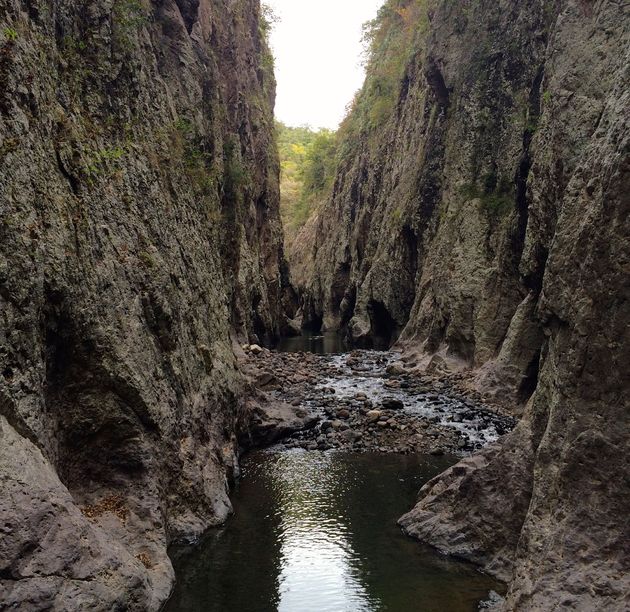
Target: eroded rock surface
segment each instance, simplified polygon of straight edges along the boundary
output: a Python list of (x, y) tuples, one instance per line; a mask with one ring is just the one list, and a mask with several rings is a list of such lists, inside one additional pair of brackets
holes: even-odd
[(155, 610), (168, 595), (174, 575), (165, 548), (174, 538), (191, 538), (225, 518), (230, 509), (225, 476), (235, 467), (236, 432), (248, 418), (230, 335), (260, 342), (278, 335), (287, 274), (282, 252), (272, 110), (275, 88), (270, 57), (261, 33), (258, 2), (221, 0), (140, 2), (123, 0), (75, 2), (0, 0), (0, 414), (2, 437), (0, 445), (0, 605), (32, 610)]
[(610, 1), (590, 3), (565, 0), (557, 2), (432, 3), (402, 81), (394, 113), (376, 132), (364, 136), (342, 160), (330, 202), (319, 214), (310, 248), (302, 247), (315, 271), (304, 305), (305, 322), (328, 329), (344, 328), (357, 343), (375, 338), (438, 357), (445, 366), (453, 359), (476, 371), (478, 386), (526, 405), (522, 424), (498, 446), (454, 468), (423, 489), (418, 507), (401, 520), (407, 531), (447, 551), (477, 561), (510, 582), (505, 609), (540, 610), (563, 608), (621, 610), (628, 606), (628, 481), (630, 382), (627, 371), (630, 342), (629, 62), (630, 20), (628, 5)]

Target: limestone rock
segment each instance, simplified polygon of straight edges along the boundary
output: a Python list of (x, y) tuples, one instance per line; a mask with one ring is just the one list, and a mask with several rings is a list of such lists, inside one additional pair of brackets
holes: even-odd
[(377, 422), (380, 418), (382, 414), (382, 412), (378, 410), (370, 410), (366, 415), (367, 418), (369, 422), (374, 423), (372, 422)]
[(250, 345), (248, 350), (254, 355), (256, 356), (260, 355), (263, 351), (263, 350), (260, 346), (256, 344), (251, 344), (253, 345)]

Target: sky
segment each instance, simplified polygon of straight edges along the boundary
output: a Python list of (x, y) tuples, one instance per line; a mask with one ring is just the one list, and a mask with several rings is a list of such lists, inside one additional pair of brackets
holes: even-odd
[(276, 61), (275, 67), (277, 83), (276, 118), (290, 126), (309, 125), (314, 128), (336, 129), (344, 116), (346, 107), (363, 83), (364, 73), (361, 65), (362, 47), (361, 40), (362, 24), (375, 16), (384, 0), (266, 0), (280, 20), (275, 26), (270, 40)]

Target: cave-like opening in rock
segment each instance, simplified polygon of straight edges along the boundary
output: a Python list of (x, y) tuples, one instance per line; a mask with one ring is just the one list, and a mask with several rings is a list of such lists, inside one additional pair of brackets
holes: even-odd
[(541, 352), (538, 351), (527, 367), (523, 380), (522, 380), (518, 390), (518, 399), (520, 403), (526, 403), (532, 395), (537, 387), (538, 381), (540, 361)]
[(304, 321), (303, 325), (303, 329), (309, 332), (314, 333), (319, 333), (322, 331), (323, 323), (323, 316), (320, 314), (314, 314), (312, 317)]
[(368, 304), (368, 313), (370, 320), (371, 328), (370, 333), (372, 346), (377, 349), (388, 349), (397, 338), (399, 331), (398, 325), (384, 304), (377, 300), (371, 300)]

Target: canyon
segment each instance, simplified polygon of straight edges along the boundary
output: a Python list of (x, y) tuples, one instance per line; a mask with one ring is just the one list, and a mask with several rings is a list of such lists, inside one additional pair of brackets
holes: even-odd
[[(84, 0), (0, 0), (0, 608), (32, 610), (159, 610), (173, 590), (174, 572), (167, 550), (172, 543), (193, 542), (231, 514), (230, 487), (239, 476), (239, 457), (248, 449), (285, 439), (291, 449), (461, 453), (462, 460), (422, 486), (416, 506), (399, 519), (403, 531), (508, 583), (503, 610), (625, 610), (630, 603), (628, 430), (630, 339), (630, 18), (628, 5), (610, 0), (461, 2), (393, 0), (384, 3), (365, 83), (338, 134), (338, 164), (333, 186), (285, 254), (273, 109), (275, 84), (266, 22), (258, 0)], [(360, 351), (341, 362), (273, 353), (264, 348), (301, 328), (339, 333), (352, 347), (396, 349), (396, 360)], [(477, 446), (430, 413), (420, 421), (397, 412), (412, 394), (423, 394), (442, 412), (495, 427)], [(367, 396), (324, 391), (326, 383), (376, 366), (388, 394), (384, 409), (364, 406)], [(321, 423), (311, 417), (305, 390), (330, 378), (312, 397), (328, 411)]]

